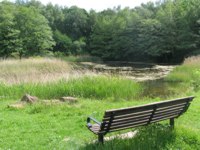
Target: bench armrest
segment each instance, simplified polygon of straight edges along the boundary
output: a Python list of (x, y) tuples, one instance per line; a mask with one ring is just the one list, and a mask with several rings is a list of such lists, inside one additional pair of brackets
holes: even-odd
[(92, 117), (88, 117), (87, 120), (87, 126), (90, 127), (93, 125), (90, 123), (91, 120), (95, 122), (96, 123), (101, 126), (101, 122), (100, 122), (94, 118)]

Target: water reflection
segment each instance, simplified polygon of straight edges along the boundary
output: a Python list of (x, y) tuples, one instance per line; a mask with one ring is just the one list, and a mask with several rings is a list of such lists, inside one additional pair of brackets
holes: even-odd
[(142, 82), (143, 88), (144, 86), (144, 91), (142, 93), (143, 96), (147, 96), (153, 98), (157, 97), (164, 98), (164, 99), (169, 97), (170, 96), (177, 94), (177, 90), (174, 89), (180, 89), (181, 83), (173, 82), (168, 82), (163, 79), (157, 79), (159, 80), (154, 80), (146, 81)]

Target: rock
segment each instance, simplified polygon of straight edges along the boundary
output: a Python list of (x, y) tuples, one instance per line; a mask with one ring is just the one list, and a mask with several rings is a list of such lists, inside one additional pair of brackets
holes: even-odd
[(73, 97), (61, 97), (59, 100), (63, 102), (74, 103), (75, 103), (79, 100), (77, 98)]
[(29, 95), (30, 94), (25, 94), (21, 99), (22, 102), (33, 103), (34, 103), (39, 99), (37, 97)]

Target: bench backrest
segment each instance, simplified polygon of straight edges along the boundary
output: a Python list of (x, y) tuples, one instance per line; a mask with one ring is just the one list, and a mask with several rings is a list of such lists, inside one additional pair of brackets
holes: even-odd
[(103, 133), (109, 132), (126, 129), (139, 126), (146, 125), (163, 120), (169, 119), (172, 118), (177, 118), (182, 114), (187, 111), (191, 101), (192, 101), (194, 97), (185, 97), (187, 98), (183, 98), (172, 100), (164, 101), (156, 103), (153, 103), (146, 105), (134, 107), (119, 109), (109, 110), (105, 112), (103, 120), (103, 123), (101, 127), (100, 132), (105, 132)]

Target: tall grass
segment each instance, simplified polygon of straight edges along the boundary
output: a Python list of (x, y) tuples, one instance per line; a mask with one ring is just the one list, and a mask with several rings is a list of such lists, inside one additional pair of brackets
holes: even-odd
[(176, 67), (165, 79), (166, 81), (179, 82), (183, 82), (188, 83), (197, 82), (200, 74), (200, 56), (194, 56), (192, 57), (186, 58), (184, 61), (183, 65)]
[(105, 98), (120, 99), (130, 99), (134, 97), (139, 94), (142, 88), (139, 84), (134, 82), (127, 79), (123, 79), (119, 77), (105, 76), (94, 76), (90, 74), (86, 77), (87, 73), (81, 73), (77, 70), (73, 70), (71, 66), (65, 61), (57, 59), (33, 58), (35, 59), (13, 60), (4, 60), (0, 61), (0, 96), (14, 98), (19, 98), (26, 93), (37, 96), (42, 99), (49, 99), (58, 98), (62, 96), (72, 96), (88, 98), (96, 98), (101, 99)]
[(60, 56), (57, 58), (61, 58), (61, 59), (66, 61), (69, 62), (102, 62), (102, 60), (98, 57), (87, 55), (80, 55), (76, 56), (70, 55), (68, 56)]
[(71, 69), (70, 65), (64, 61), (63, 61), (56, 59), (39, 58), (35, 58), (33, 59), (13, 60), (1, 60), (0, 63), (0, 82), (11, 84), (15, 84), (31, 82), (47, 82), (56, 80), (62, 78), (68, 74)]
[(140, 84), (130, 80), (121, 78), (120, 77), (102, 76), (95, 76), (91, 77), (85, 76), (85, 77), (67, 80), (63, 79), (55, 82), (45, 83), (34, 83), (36, 84), (28, 83), (11, 85), (1, 84), (0, 87), (0, 96), (8, 97), (13, 98), (20, 98), (23, 94), (28, 93), (37, 96), (42, 99), (51, 99), (58, 98), (62, 96), (73, 96), (87, 98), (95, 98), (100, 99), (111, 98), (116, 100), (125, 99), (131, 99), (137, 97), (141, 92), (142, 94), (142, 88)]
[(184, 65), (186, 65), (192, 67), (200, 67), (200, 55), (196, 56), (194, 56), (186, 58), (184, 61)]

